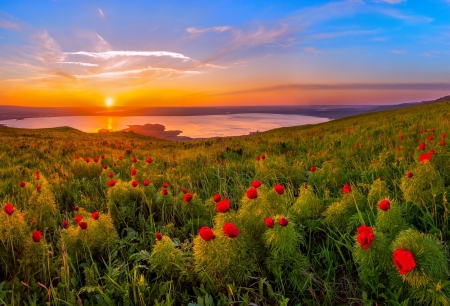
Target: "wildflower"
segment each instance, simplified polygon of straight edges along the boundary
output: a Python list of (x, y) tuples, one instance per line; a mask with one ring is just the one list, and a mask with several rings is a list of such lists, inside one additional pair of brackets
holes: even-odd
[(90, 158), (88, 157), (86, 157), (85, 160), (86, 163), (89, 163), (90, 162)]
[(416, 263), (414, 257), (414, 256), (410, 251), (401, 248), (397, 249), (393, 252), (393, 261), (398, 270), (400, 274), (405, 274), (412, 270), (416, 267)]
[(92, 219), (97, 220), (99, 219), (99, 215), (100, 216), (98, 211), (94, 212), (91, 214)]
[(33, 241), (37, 243), (41, 241), (40, 240), (42, 239), (42, 233), (40, 231), (36, 230), (34, 230), (32, 236)]
[(430, 150), (428, 154), (430, 154), (430, 156), (434, 155), (435, 154), (434, 150)]
[(183, 194), (187, 194), (188, 192), (188, 190), (184, 188), (182, 188), (182, 192)]
[(148, 186), (150, 184), (150, 180), (147, 179), (143, 181), (143, 185), (146, 186)]
[(411, 178), (413, 175), (413, 173), (411, 172), (409, 172), (405, 175), (409, 178)]
[(397, 151), (401, 151), (401, 147), (399, 145), (397, 148)]
[(283, 187), (281, 184), (277, 184), (274, 186), (274, 190), (280, 195), (282, 195), (285, 191), (284, 185)]
[(108, 182), (108, 186), (111, 187), (113, 187), (115, 185), (116, 181), (112, 179)]
[(84, 230), (85, 228), (86, 230), (88, 226), (87, 222), (83, 221), (82, 221), (78, 223), (79, 227)]
[(432, 135), (428, 136), (427, 140), (428, 138), (428, 141), (431, 141), (435, 138), (433, 137), (435, 136)]
[(310, 168), (310, 172), (315, 172), (316, 171), (316, 167), (315, 166), (311, 166)]
[(360, 245), (363, 249), (369, 249), (374, 239), (374, 234), (372, 228), (372, 227), (364, 225), (360, 226), (362, 227), (357, 228), (357, 239)]
[(193, 196), (193, 194), (189, 193), (187, 194), (185, 194), (183, 198), (183, 200), (187, 203), (188, 203), (192, 200)]
[(446, 134), (444, 133), (440, 136), (442, 136), (442, 138), (446, 138)]
[(105, 159), (105, 155), (103, 153), (101, 156), (101, 159)]
[(110, 172), (108, 176), (111, 178), (115, 177), (114, 176), (114, 172)]
[(162, 238), (162, 234), (159, 232), (157, 232), (156, 234), (156, 238), (159, 242)]
[(82, 220), (82, 216), (81, 215), (77, 215), (74, 219), (74, 222), (77, 223), (81, 222)]
[(274, 219), (270, 217), (267, 217), (265, 220), (265, 225), (269, 228), (273, 228), (274, 226)]
[(199, 230), (199, 234), (203, 240), (207, 241), (207, 242), (213, 239), (215, 239), (215, 236), (213, 232), (210, 227), (204, 226)]
[(258, 155), (255, 159), (256, 161), (260, 161), (260, 157)]
[(138, 161), (136, 157), (133, 157), (132, 160), (133, 163), (136, 163)]
[(108, 167), (109, 166), (105, 165), (102, 167), (106, 170)]
[(250, 188), (246, 193), (247, 198), (250, 199), (256, 199), (258, 195), (257, 189), (253, 188)]
[(120, 160), (123, 160), (123, 157), (121, 156), (120, 155), (118, 159)]
[(422, 151), (425, 149), (426, 145), (425, 143), (421, 143), (419, 146), (419, 150), (423, 150)]
[(23, 180), (22, 182), (21, 180), (20, 185), (22, 188), (25, 187), (26, 184)]
[(400, 136), (399, 139), (402, 140), (405, 138), (402, 136)]
[(164, 188), (163, 190), (162, 188), (162, 193), (163, 195), (167, 195), (168, 194), (168, 190)]
[(8, 203), (4, 206), (4, 208), (3, 209), (6, 214), (11, 215), (14, 213), (14, 208), (12, 204)]
[(38, 185), (36, 188), (38, 192), (40, 192), (42, 188), (42, 186)]
[(224, 200), (218, 202), (216, 206), (216, 208), (217, 212), (222, 213), (224, 213), (230, 210), (230, 203), (228, 199), (224, 199)]
[(378, 206), (381, 210), (386, 211), (390, 209), (390, 201), (386, 199), (384, 200), (382, 200), (378, 205)]
[(131, 176), (135, 176), (137, 172), (138, 171), (134, 168), (133, 167), (130, 173), (131, 173)]
[(67, 220), (63, 220), (62, 222), (62, 226), (65, 230), (66, 229), (69, 227), (69, 224)]
[(223, 231), (227, 237), (231, 238), (235, 238), (238, 237), (239, 233), (239, 229), (232, 223), (228, 222), (224, 224)]
[(78, 160), (80, 157), (80, 155), (76, 155), (75, 159)]
[(266, 156), (263, 154), (262, 156), (261, 154), (261, 159), (264, 160), (265, 160)]
[(163, 184), (163, 188), (168, 188), (168, 183), (164, 182)]
[(221, 201), (221, 198), (220, 194), (214, 194), (213, 197), (214, 202), (219, 203), (217, 202)]
[(440, 146), (445, 146), (445, 142), (443, 139), (440, 143)]
[(346, 194), (348, 193), (351, 192), (352, 189), (350, 185), (346, 184), (345, 184), (342, 189), (345, 195)]
[(135, 187), (137, 187), (139, 184), (138, 180), (133, 180), (132, 182), (132, 186)]
[(74, 209), (76, 211), (80, 210), (79, 209), (79, 206), (75, 206)]
[(93, 160), (96, 164), (98, 162), (98, 158), (96, 157), (94, 157)]
[(151, 157), (147, 157), (146, 160), (146, 162), (150, 164), (151, 162), (152, 164), (152, 160), (153, 161)]
[(287, 226), (289, 221), (285, 218), (283, 216), (280, 220), (279, 218), (279, 224), (283, 227)]
[(421, 154), (420, 157), (420, 162), (425, 163), (429, 163), (431, 155), (427, 153), (423, 154)]

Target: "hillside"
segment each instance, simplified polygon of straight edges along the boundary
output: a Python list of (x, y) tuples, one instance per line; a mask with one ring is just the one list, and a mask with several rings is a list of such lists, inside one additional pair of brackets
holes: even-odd
[(450, 305), (449, 271), (450, 151), (446, 136), (450, 134), (450, 98), (444, 101), (344, 118), (321, 124), (277, 129), (249, 136), (175, 142), (122, 132), (90, 134), (69, 128), (31, 130), (0, 127), (0, 199), (3, 210), (0, 214), (0, 304), (13, 305), (26, 304), (85, 305), (298, 305), (381, 305)]

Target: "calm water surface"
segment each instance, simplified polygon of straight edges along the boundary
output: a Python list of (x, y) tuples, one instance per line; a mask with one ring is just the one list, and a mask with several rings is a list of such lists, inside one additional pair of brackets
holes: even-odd
[(179, 136), (186, 136), (195, 138), (233, 136), (245, 135), (251, 132), (268, 130), (281, 127), (320, 123), (328, 121), (329, 119), (301, 115), (259, 114), (249, 114), (212, 115), (202, 116), (135, 116), (125, 117), (91, 116), (57, 117), (35, 118), (29, 118), (22, 120), (6, 120), (0, 121), (0, 124), (4, 124), (10, 127), (37, 129), (35, 128), (48, 128), (64, 126), (69, 126), (85, 132), (97, 132), (101, 129), (107, 129), (115, 131), (127, 128), (128, 125), (161, 124), (165, 126), (167, 130), (179, 130), (183, 131)]

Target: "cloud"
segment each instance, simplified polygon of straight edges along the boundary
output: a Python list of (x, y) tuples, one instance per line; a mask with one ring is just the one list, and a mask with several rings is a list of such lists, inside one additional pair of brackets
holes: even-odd
[(428, 17), (415, 15), (406, 15), (399, 11), (394, 9), (383, 9), (377, 8), (376, 11), (387, 16), (404, 21), (405, 22), (414, 24), (423, 23), (429, 23), (433, 21), (433, 19)]
[(303, 49), (305, 52), (318, 54), (322, 54), (324, 52), (313, 47), (304, 47)]
[(296, 90), (300, 91), (309, 90), (431, 90), (450, 90), (450, 83), (337, 83), (333, 84), (288, 84), (264, 87), (228, 92), (216, 94), (212, 96), (218, 96), (235, 95), (253, 93), (257, 93), (277, 91), (288, 90)]
[(83, 66), (92, 67), (96, 67), (99, 65), (97, 64), (88, 63), (82, 62), (58, 62), (56, 63), (63, 64), (70, 64)]
[(294, 40), (293, 34), (298, 31), (298, 27), (292, 27), (286, 24), (279, 24), (276, 26), (270, 27), (264, 26), (260, 26), (257, 28), (246, 31), (242, 30), (233, 30), (233, 38), (230, 44), (234, 47), (247, 46), (255, 46), (269, 44), (275, 44), (281, 46), (286, 46), (291, 45)]
[(112, 77), (125, 75), (130, 74), (137, 74), (148, 71), (165, 72), (172, 73), (170, 74), (187, 75), (199, 74), (202, 72), (198, 71), (188, 71), (169, 68), (163, 68), (147, 67), (147, 68), (131, 70), (121, 71), (109, 72), (105, 72), (96, 74), (84, 75), (76, 75), (76, 77), (81, 78), (107, 77)]
[(48, 63), (61, 62), (65, 60), (65, 56), (62, 51), (58, 43), (56, 43), (46, 30), (42, 30), (31, 36), (31, 40), (35, 43), (34, 51), (36, 52), (35, 56), (43, 62)]
[(312, 38), (320, 39), (333, 38), (341, 37), (346, 36), (366, 35), (372, 35), (377, 34), (381, 31), (377, 30), (349, 30), (347, 31), (336, 32), (324, 33), (319, 33), (312, 35)]
[(19, 30), (20, 28), (19, 24), (14, 22), (3, 19), (0, 19), (0, 28), (8, 29)]
[(105, 15), (101, 9), (99, 7), (98, 12), (98, 17), (101, 19), (105, 19)]
[(75, 52), (65, 52), (64, 55), (82, 55), (105, 60), (117, 57), (130, 57), (135, 56), (148, 57), (152, 56), (156, 57), (160, 57), (167, 56), (167, 57), (183, 59), (189, 60), (192, 59), (182, 54), (178, 53), (163, 51), (114, 51), (96, 52), (79, 51)]
[(406, 2), (408, 0), (381, 0), (384, 2), (392, 4), (398, 4), (402, 2)]
[(216, 26), (214, 27), (206, 28), (202, 28), (190, 27), (186, 29), (186, 32), (193, 34), (201, 34), (209, 32), (223, 32), (231, 29), (233, 27), (229, 26)]
[(408, 52), (405, 50), (391, 50), (392, 53), (400, 55), (405, 54)]

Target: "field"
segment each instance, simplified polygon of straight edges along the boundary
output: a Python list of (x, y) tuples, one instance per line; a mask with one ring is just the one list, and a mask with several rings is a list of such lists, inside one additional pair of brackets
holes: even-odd
[(25, 130), (0, 127), (0, 305), (259, 305), (450, 305), (449, 261), (450, 151), (446, 136), (450, 134), (450, 101), (341, 119), (318, 125), (278, 129), (250, 136), (173, 143), (129, 133), (87, 134), (68, 128)]

